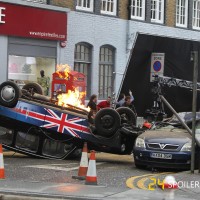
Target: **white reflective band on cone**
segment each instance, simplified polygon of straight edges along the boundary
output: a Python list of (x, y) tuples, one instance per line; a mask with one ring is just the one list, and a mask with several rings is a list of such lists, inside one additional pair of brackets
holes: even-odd
[(89, 169), (87, 172), (87, 176), (94, 177), (96, 177), (96, 161), (95, 160), (91, 160), (90, 159), (89, 164), (88, 170)]
[(83, 167), (88, 167), (88, 159), (87, 152), (82, 152), (82, 154), (80, 166)]
[(4, 167), (3, 154), (0, 154), (0, 169), (3, 169)]

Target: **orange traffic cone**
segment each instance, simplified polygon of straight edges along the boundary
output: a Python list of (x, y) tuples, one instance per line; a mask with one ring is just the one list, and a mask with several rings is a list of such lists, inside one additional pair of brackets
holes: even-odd
[(78, 173), (78, 176), (72, 176), (72, 178), (81, 180), (85, 180), (86, 174), (87, 174), (88, 166), (88, 154), (87, 156), (88, 151), (87, 147), (87, 143), (85, 142), (83, 147), (82, 154), (81, 158), (80, 165)]
[(166, 176), (163, 182), (164, 184), (164, 189), (177, 189), (178, 187), (178, 185), (174, 177), (175, 176), (168, 175), (170, 176)]
[(3, 155), (3, 151), (2, 144), (0, 144), (0, 179), (5, 179), (5, 175), (4, 166)]
[(97, 179), (96, 168), (96, 164), (95, 151), (91, 151), (90, 159), (89, 161), (89, 165), (86, 177), (86, 181), (85, 184), (88, 185), (97, 185)]
[(166, 176), (163, 182), (163, 186), (162, 189), (164, 189), (164, 200), (174, 200), (175, 198), (175, 189), (178, 189), (178, 185), (174, 177), (170, 175), (168, 176)]

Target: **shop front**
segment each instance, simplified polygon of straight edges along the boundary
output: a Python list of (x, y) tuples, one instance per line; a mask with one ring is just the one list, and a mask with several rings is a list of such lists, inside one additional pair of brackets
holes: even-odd
[(13, 4), (0, 1), (0, 44), (1, 48), (0, 57), (0, 67), (1, 71), (0, 76), (0, 81), (11, 80), (19, 84), (20, 87), (29, 82), (37, 82), (40, 77), (40, 71), (44, 70), (45, 74), (51, 81), (52, 75), (55, 71), (56, 63), (58, 62), (59, 52), (60, 52), (59, 48), (62, 48), (60, 44), (64, 41), (66, 41), (67, 35), (67, 14), (68, 10), (47, 5), (43, 8), (26, 6), (21, 4)]

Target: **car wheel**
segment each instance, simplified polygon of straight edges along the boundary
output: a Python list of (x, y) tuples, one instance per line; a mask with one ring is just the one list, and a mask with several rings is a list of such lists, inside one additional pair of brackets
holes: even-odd
[(121, 118), (121, 123), (126, 123), (136, 125), (136, 116), (134, 112), (129, 108), (125, 107), (119, 107), (121, 108), (117, 108), (116, 110), (119, 114)]
[(22, 89), (27, 90), (30, 92), (33, 92), (38, 94), (43, 95), (43, 90), (41, 86), (37, 83), (28, 83), (24, 85)]
[(69, 155), (67, 158), (68, 159), (74, 159), (81, 158), (82, 153), (82, 149), (77, 149), (70, 154)]
[(97, 132), (97, 134), (107, 137), (112, 136), (120, 127), (120, 116), (116, 111), (116, 110), (109, 108), (104, 108), (97, 112), (96, 116), (95, 117), (95, 121), (94, 121)]
[(0, 104), (3, 106), (11, 108), (15, 107), (18, 101), (19, 97), (21, 97), (21, 91), (17, 84), (13, 83), (15, 82), (9, 81), (5, 81), (7, 82), (3, 82), (0, 86)]
[(136, 168), (141, 169), (145, 169), (147, 167), (145, 165), (137, 164), (135, 163)]
[(146, 165), (138, 164), (136, 160), (134, 161), (135, 163), (136, 168), (141, 169), (145, 169), (146, 167)]

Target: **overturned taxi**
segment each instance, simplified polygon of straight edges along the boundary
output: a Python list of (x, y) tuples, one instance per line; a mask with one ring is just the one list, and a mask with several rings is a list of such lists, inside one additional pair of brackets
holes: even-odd
[(116, 110), (109, 108), (98, 111), (95, 117), (94, 124), (89, 123), (88, 114), (90, 113), (85, 109), (71, 105), (63, 106), (57, 104), (57, 102), (49, 97), (39, 94), (41, 90), (37, 83), (33, 83), (26, 85), (21, 90), (14, 82), (6, 81), (0, 85), (0, 143), (3, 143), (4, 148), (26, 154), (39, 157), (57, 159), (64, 159), (73, 156), (79, 155), (84, 141), (88, 142), (89, 149), (117, 154), (131, 154), (135, 140), (142, 130), (134, 126), (136, 122), (136, 116), (129, 108), (120, 108)]

